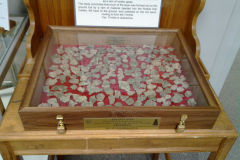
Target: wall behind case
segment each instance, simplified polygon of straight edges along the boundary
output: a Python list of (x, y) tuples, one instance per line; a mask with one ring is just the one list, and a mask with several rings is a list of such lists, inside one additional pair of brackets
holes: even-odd
[(218, 96), (222, 88), (225, 80), (227, 76), (239, 49), (239, 0), (206, 0), (205, 6), (199, 17), (197, 25), (197, 33), (199, 37), (201, 46), (201, 52), (200, 56), (203, 62), (210, 74), (210, 82)]
[(10, 15), (20, 15), (26, 13), (27, 13), (26, 7), (25, 6), (23, 0), (8, 0), (9, 6), (9, 11)]

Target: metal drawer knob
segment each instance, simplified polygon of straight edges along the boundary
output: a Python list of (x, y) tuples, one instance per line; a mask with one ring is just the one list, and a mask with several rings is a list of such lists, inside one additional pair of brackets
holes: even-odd
[(179, 133), (183, 133), (186, 127), (185, 124), (185, 122), (188, 117), (186, 114), (183, 114), (181, 117), (181, 119), (177, 127), (177, 128), (176, 132)]
[(64, 134), (65, 132), (65, 127), (63, 119), (63, 116), (61, 115), (57, 115), (56, 118), (58, 122), (57, 127), (57, 133), (60, 134)]

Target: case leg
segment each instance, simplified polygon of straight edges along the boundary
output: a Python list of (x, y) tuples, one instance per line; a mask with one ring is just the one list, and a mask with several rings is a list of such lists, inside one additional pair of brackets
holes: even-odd
[(62, 155), (57, 155), (57, 160), (64, 160), (64, 156)]
[(164, 153), (165, 157), (166, 160), (171, 160), (170, 154), (168, 153)]
[(1, 142), (0, 145), (0, 150), (2, 157), (3, 160), (20, 160), (20, 157), (15, 155), (14, 154), (11, 148), (8, 144), (9, 143), (5, 143)]
[(56, 155), (48, 155), (48, 160), (54, 160), (55, 156)]
[(224, 139), (223, 139), (217, 151), (216, 152), (212, 152), (209, 156), (208, 160), (225, 160), (226, 157), (231, 148), (234, 143), (236, 139), (237, 138), (226, 138)]
[(159, 153), (154, 153), (152, 156), (152, 160), (158, 160), (159, 158)]

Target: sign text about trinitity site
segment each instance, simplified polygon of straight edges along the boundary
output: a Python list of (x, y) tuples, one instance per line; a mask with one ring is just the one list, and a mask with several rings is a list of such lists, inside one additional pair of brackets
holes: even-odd
[(161, 0), (105, 0), (75, 0), (75, 15), (76, 25), (83, 26), (97, 26), (120, 27), (149, 27), (153, 28), (158, 27), (159, 23), (161, 7)]

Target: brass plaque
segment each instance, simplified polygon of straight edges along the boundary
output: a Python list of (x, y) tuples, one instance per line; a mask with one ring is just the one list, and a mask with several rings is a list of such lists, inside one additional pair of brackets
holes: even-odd
[(158, 129), (160, 124), (160, 117), (125, 117), (123, 118), (84, 118), (84, 129), (90, 130), (91, 129), (132, 129)]

